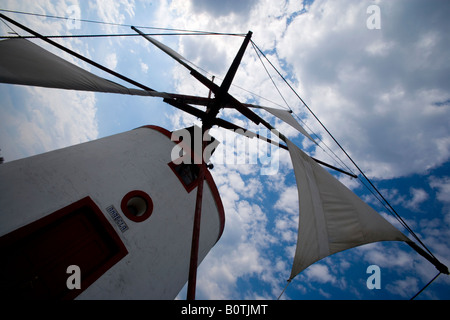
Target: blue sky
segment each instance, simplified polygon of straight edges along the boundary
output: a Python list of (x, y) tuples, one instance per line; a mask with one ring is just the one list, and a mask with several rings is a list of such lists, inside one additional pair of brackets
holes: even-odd
[[(242, 33), (253, 31), (253, 40), (291, 83), (306, 102), (412, 228), (443, 263), (450, 265), (450, 108), (450, 67), (448, 38), (450, 6), (446, 1), (405, 0), (389, 1), (286, 1), (282, 0), (220, 1), (191, 0), (155, 1), (0, 1), (0, 8), (68, 17), (71, 4), (80, 9), (80, 18), (141, 26)], [(231, 149), (235, 139), (214, 128), (212, 135), (223, 139), (222, 147), (211, 161), (216, 164), (212, 172), (223, 200), (226, 214), (226, 227), (222, 238), (199, 267), (197, 293), (198, 299), (276, 299), (283, 289), (289, 276), (295, 247), (298, 218), (298, 198), (289, 153), (280, 149), (277, 175), (261, 175), (261, 156), (257, 165), (245, 163), (242, 152), (236, 151), (237, 165), (218, 157)], [(0, 84), (0, 154), (9, 161), (129, 130), (145, 124), (155, 124), (174, 130), (198, 123), (196, 119), (181, 113), (159, 99), (17, 86)], [(283, 295), (283, 299), (409, 299), (437, 273), (433, 266), (403, 243), (376, 243), (341, 252), (318, 262), (296, 277)], [(66, 39), (58, 41), (102, 64), (160, 91), (177, 92), (206, 96), (209, 92), (185, 70), (142, 38), (110, 39)], [(218, 79), (224, 76), (243, 38), (216, 36), (165, 36), (157, 38)], [(249, 47), (230, 91), (240, 100), (272, 107), (287, 108), (266, 73), (253, 49)], [(131, 28), (82, 22), (78, 28), (72, 29), (64, 20), (5, 13), (42, 34), (132, 33)], [(290, 107), (325, 144), (354, 169), (305, 108), (270, 70)], [(334, 164), (334, 160), (320, 148), (315, 147), (294, 130), (263, 111), (257, 111), (312, 156)], [(418, 298), (423, 299), (450, 299), (450, 277), (442, 275)], [(397, 224), (357, 181), (337, 175), (339, 179), (399, 228)], [(381, 269), (381, 289), (368, 290), (366, 267), (376, 264)], [(381, 29), (367, 29), (367, 7), (375, 4), (380, 8)], [(239, 125), (257, 129), (235, 111), (222, 111), (221, 116)], [(67, 59), (99, 75), (117, 82), (122, 82), (62, 53)], [(1, 24), (0, 31), (3, 36), (11, 31)], [(35, 42), (54, 52), (58, 51), (39, 42)], [(243, 138), (236, 141), (239, 146), (246, 143)], [(178, 297), (185, 299), (185, 288)]]

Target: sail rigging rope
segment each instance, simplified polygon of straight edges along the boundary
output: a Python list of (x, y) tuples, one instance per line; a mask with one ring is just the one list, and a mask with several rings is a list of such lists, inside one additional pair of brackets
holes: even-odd
[(291, 283), (292, 279), (288, 279), (287, 282), (286, 286), (284, 288), (281, 293), (278, 297), (277, 300), (280, 300), (281, 296), (283, 295), (290, 283)]
[[(139, 37), (142, 35), (134, 33), (130, 34), (131, 33), (118, 33), (116, 34), (93, 34), (71, 35), (46, 35), (43, 37), (50, 38), (90, 38), (111, 37)], [(146, 33), (143, 35), (150, 36), (182, 36), (193, 35), (197, 36), (208, 35), (208, 36), (213, 35), (220, 35), (216, 33), (189, 33), (179, 32), (180, 33), (173, 32), (170, 33)], [(2, 35), (0, 38), (6, 39), (11, 38), (18, 38), (16, 37), (25, 38), (39, 38), (36, 36), (8, 36)], [(229, 36), (233, 34), (219, 34), (222, 35)]]
[(276, 89), (278, 93), (286, 105), (289, 109), (290, 112), (292, 112), (292, 108), (291, 108), (286, 100), (280, 91), (273, 78), (267, 69), (263, 61), (262, 60), (260, 55), (257, 50), (253, 41), (252, 40), (252, 45), (260, 61), (266, 72), (272, 83)]
[[(133, 25), (120, 23), (107, 22), (95, 20), (87, 19), (81, 19), (59, 16), (43, 14), (33, 13), (21, 11), (4, 9), (0, 9), (0, 11), (5, 12), (41, 17), (58, 19), (84, 22), (97, 24), (117, 26), (125, 27), (129, 27), (133, 26)], [(136, 28), (157, 30), (182, 32), (189, 33), (215, 35), (241, 36), (245, 36), (247, 34), (231, 33), (223, 33), (207, 31), (195, 30), (190, 30), (174, 28), (168, 28), (145, 26), (138, 26), (134, 25), (136, 27)]]
[(419, 291), (409, 300), (413, 300), (422, 292), (435, 280), (436, 280), (441, 273), (440, 271), (436, 276), (432, 279)]

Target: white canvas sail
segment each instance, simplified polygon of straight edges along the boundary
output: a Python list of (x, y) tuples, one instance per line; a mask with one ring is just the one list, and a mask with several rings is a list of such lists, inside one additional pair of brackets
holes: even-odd
[(285, 110), (284, 110), (262, 106), (260, 107), (265, 110), (281, 120), (285, 122), (297, 130), (312, 141), (312, 142), (316, 143), (314, 140), (306, 131), (294, 118), (291, 114), (291, 113)]
[(292, 279), (299, 273), (315, 262), (332, 254), (364, 244), (380, 241), (409, 241), (409, 239), (351, 191), (291, 142), (287, 140), (287, 144), (293, 164), (299, 195), (299, 225), (297, 245), (290, 279)]
[(67, 61), (31, 42), (25, 39), (19, 38), (0, 41), (0, 82), (5, 83), (55, 88), (88, 91), (150, 96), (161, 95), (160, 93), (128, 88), (116, 83), (97, 76)]

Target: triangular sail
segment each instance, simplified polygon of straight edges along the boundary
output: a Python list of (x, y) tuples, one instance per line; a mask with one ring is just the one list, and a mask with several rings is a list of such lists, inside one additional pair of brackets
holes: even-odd
[(299, 195), (299, 225), (297, 245), (290, 279), (292, 279), (299, 273), (315, 262), (332, 254), (364, 244), (380, 241), (409, 241), (409, 239), (351, 191), (291, 142), (287, 140), (287, 144), (293, 164)]
[(281, 120), (285, 122), (297, 130), (312, 141), (312, 142), (316, 143), (314, 140), (306, 131), (294, 118), (291, 114), (291, 113), (285, 110), (284, 110), (262, 106), (260, 107), (265, 110)]
[(31, 42), (25, 39), (19, 38), (0, 41), (0, 82), (5, 83), (36, 86), (53, 88), (113, 93), (152, 96), (161, 94), (155, 92), (150, 92), (145, 90), (131, 89), (125, 87), (119, 84), (97, 76), (67, 61)]

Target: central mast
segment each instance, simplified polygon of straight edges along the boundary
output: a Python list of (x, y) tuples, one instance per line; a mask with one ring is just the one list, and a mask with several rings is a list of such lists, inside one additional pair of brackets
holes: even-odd
[[(187, 293), (187, 300), (195, 300), (196, 284), (198, 261), (198, 253), (200, 233), (201, 217), (202, 202), (204, 178), (206, 167), (203, 157), (203, 153), (205, 148), (205, 141), (203, 141), (203, 137), (206, 131), (212, 127), (217, 116), (220, 110), (227, 102), (228, 91), (230, 87), (241, 61), (252, 35), (252, 31), (249, 31), (241, 47), (223, 81), (220, 87), (216, 90), (210, 89), (215, 95), (214, 103), (206, 108), (206, 116), (202, 118), (202, 148), (201, 152), (202, 158), (202, 163), (200, 164), (199, 181), (197, 192), (194, 220), (189, 273)], [(210, 84), (214, 84), (211, 80)]]

